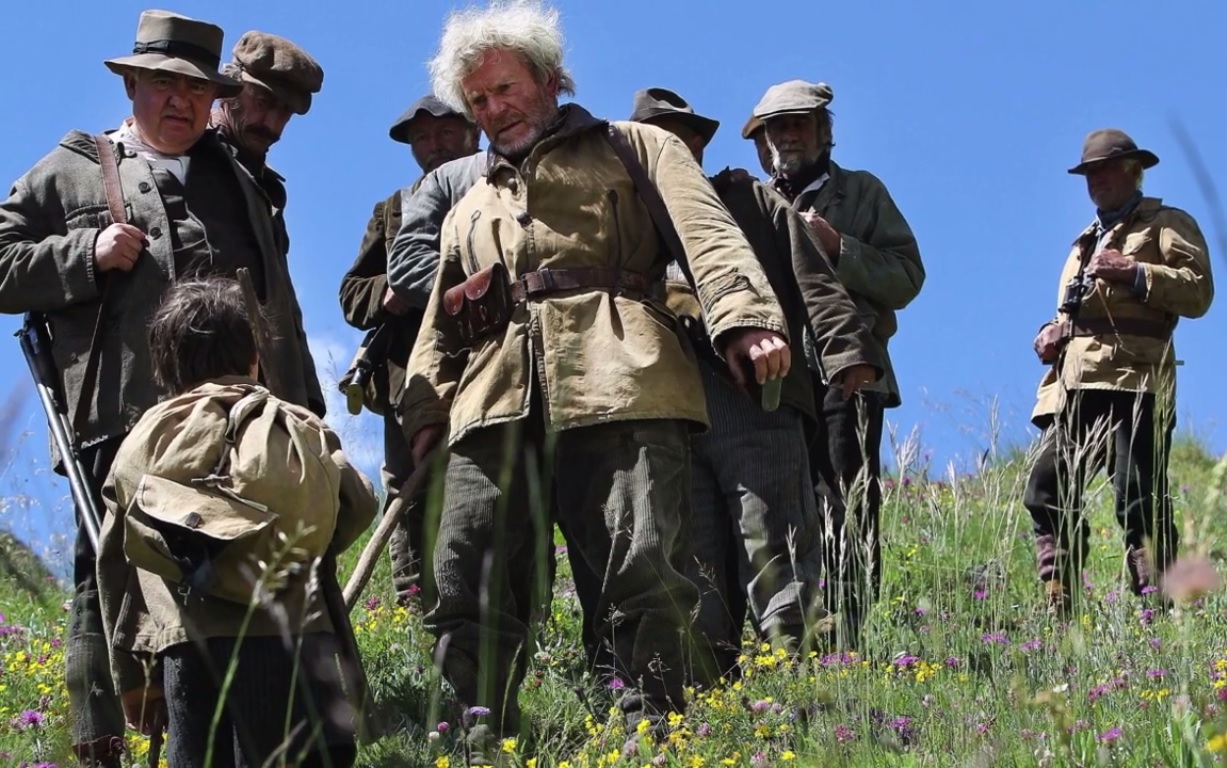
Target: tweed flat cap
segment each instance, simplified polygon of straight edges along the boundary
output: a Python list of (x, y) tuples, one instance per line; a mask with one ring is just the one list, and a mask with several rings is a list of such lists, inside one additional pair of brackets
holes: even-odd
[(253, 30), (243, 34), (232, 50), (233, 60), (241, 69), (241, 80), (263, 86), (285, 103), (297, 114), (306, 114), (312, 104), (312, 95), (322, 90), (323, 70), (313, 57), (288, 39), (275, 35)]
[(768, 88), (763, 97), (755, 107), (752, 114), (754, 118), (764, 120), (770, 117), (787, 114), (806, 114), (826, 106), (833, 101), (833, 90), (825, 83), (812, 83), (798, 79), (776, 84)]

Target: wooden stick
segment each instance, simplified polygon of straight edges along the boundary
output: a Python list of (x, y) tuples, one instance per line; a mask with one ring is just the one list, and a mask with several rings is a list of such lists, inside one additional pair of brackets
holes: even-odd
[(274, 396), (281, 397), (286, 391), (281, 385), (276, 367), (269, 364), (268, 352), (271, 348), (272, 344), (261, 313), (261, 305), (256, 294), (249, 269), (244, 266), (237, 270), (236, 274), (243, 296), (255, 340), (261, 370), (265, 386)]
[(387, 509), (360, 556), (359, 560), (344, 589), (344, 599), (347, 609), (351, 612), (365, 587), (369, 581), (378, 560), (385, 548), (397, 523), (403, 515), (411, 500), (426, 477), (437, 453), (441, 449), (436, 448), (427, 453), (402, 486), (397, 497)]

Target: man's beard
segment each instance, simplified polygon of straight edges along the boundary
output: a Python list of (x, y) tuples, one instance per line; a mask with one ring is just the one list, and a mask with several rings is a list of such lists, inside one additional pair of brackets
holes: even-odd
[(770, 148), (772, 160), (777, 173), (786, 176), (792, 176), (800, 174), (820, 160), (821, 154), (810, 157), (801, 152), (789, 151), (786, 156), (772, 144)]
[(509, 160), (516, 161), (523, 159), (544, 136), (558, 117), (558, 107), (553, 101), (543, 100), (529, 112), (522, 115), (519, 121), (531, 127), (530, 134), (523, 139), (509, 144), (501, 143), (492, 138), (490, 142), (495, 152)]

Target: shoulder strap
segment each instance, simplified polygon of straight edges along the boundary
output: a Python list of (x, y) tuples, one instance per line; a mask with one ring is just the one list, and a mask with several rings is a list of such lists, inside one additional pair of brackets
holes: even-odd
[[(112, 282), (109, 278), (104, 284), (74, 417), (73, 426), (79, 437), (88, 418), (91, 404), (94, 399), (101, 348), (101, 340), (107, 300)], [(109, 138), (102, 133), (93, 136), (98, 156), (108, 210), (114, 223), (127, 223), (126, 214), (117, 160)]]
[(611, 123), (607, 123), (604, 135), (631, 178), (637, 193), (647, 209), (667, 248), (688, 282), (697, 293), (697, 286), (690, 269), (682, 242), (661, 195), (624, 134)]

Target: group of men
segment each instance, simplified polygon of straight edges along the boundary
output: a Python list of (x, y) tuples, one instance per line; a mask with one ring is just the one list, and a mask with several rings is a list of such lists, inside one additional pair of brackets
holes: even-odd
[[(746, 617), (762, 637), (792, 652), (855, 645), (881, 580), (879, 474), (884, 411), (901, 403), (888, 348), (900, 312), (919, 294), (925, 274), (915, 236), (880, 179), (835, 164), (831, 87), (794, 79), (768, 87), (741, 132), (756, 145), (766, 182), (742, 170), (702, 171), (703, 150), (720, 126), (672, 90), (650, 86), (633, 95), (629, 120), (602, 120), (562, 96), (573, 92), (556, 11), (523, 1), (452, 13), (430, 66), (433, 88), (390, 127), (391, 139), (409, 145), (423, 176), (376, 205), (339, 297), (345, 318), (381, 350), (363, 404), (384, 419), (386, 510), (419, 464), (434, 461), (444, 493), (437, 531), (428, 531), (422, 485), (390, 547), (397, 598), (420, 609), (458, 703), (490, 711), (467, 731), (475, 764), (497, 761), (496, 743), (520, 727), (518, 699), (529, 644), (553, 575), (553, 526), (566, 537), (591, 669), (617, 689), (627, 720), (657, 722), (683, 706), (683, 687), (733, 676)], [(275, 333), (276, 396), (323, 413), (324, 402), (290, 277), (284, 182), (264, 161), (292, 115), (306, 113), (324, 78), (315, 59), (284, 37), (248, 31), (221, 66), (222, 31), (213, 24), (150, 10), (141, 16), (133, 55), (105, 63), (124, 80), (133, 115), (102, 136), (74, 131), (15, 184), (0, 210), (0, 311), (46, 315), (70, 414), (84, 401), (76, 433), (97, 494), (124, 434), (156, 400), (142, 334), (164, 288), (183, 275), (249, 273)], [(1121, 132), (1091, 133), (1074, 173), (1085, 174), (1098, 219), (1078, 240), (1065, 272), (1059, 314), (1036, 337), (1036, 352), (1050, 368), (1035, 415), (1045, 434), (1024, 502), (1035, 520), (1040, 571), (1049, 605), (1067, 611), (1087, 547), (1077, 488), (1102, 452), (1084, 451), (1097, 424), (1107, 423), (1134, 592), (1149, 593), (1177, 548), (1165, 482), (1174, 364), (1170, 341), (1177, 318), (1203, 315), (1213, 295), (1206, 244), (1191, 216), (1140, 194), (1142, 169), (1158, 161)], [(108, 647), (98, 625), (94, 554), (82, 533), (76, 548), (74, 609), (67, 656), (75, 744), (84, 764), (116, 765), (125, 719), (106, 672)], [(126, 215), (114, 217), (106, 164), (115, 164)]]

